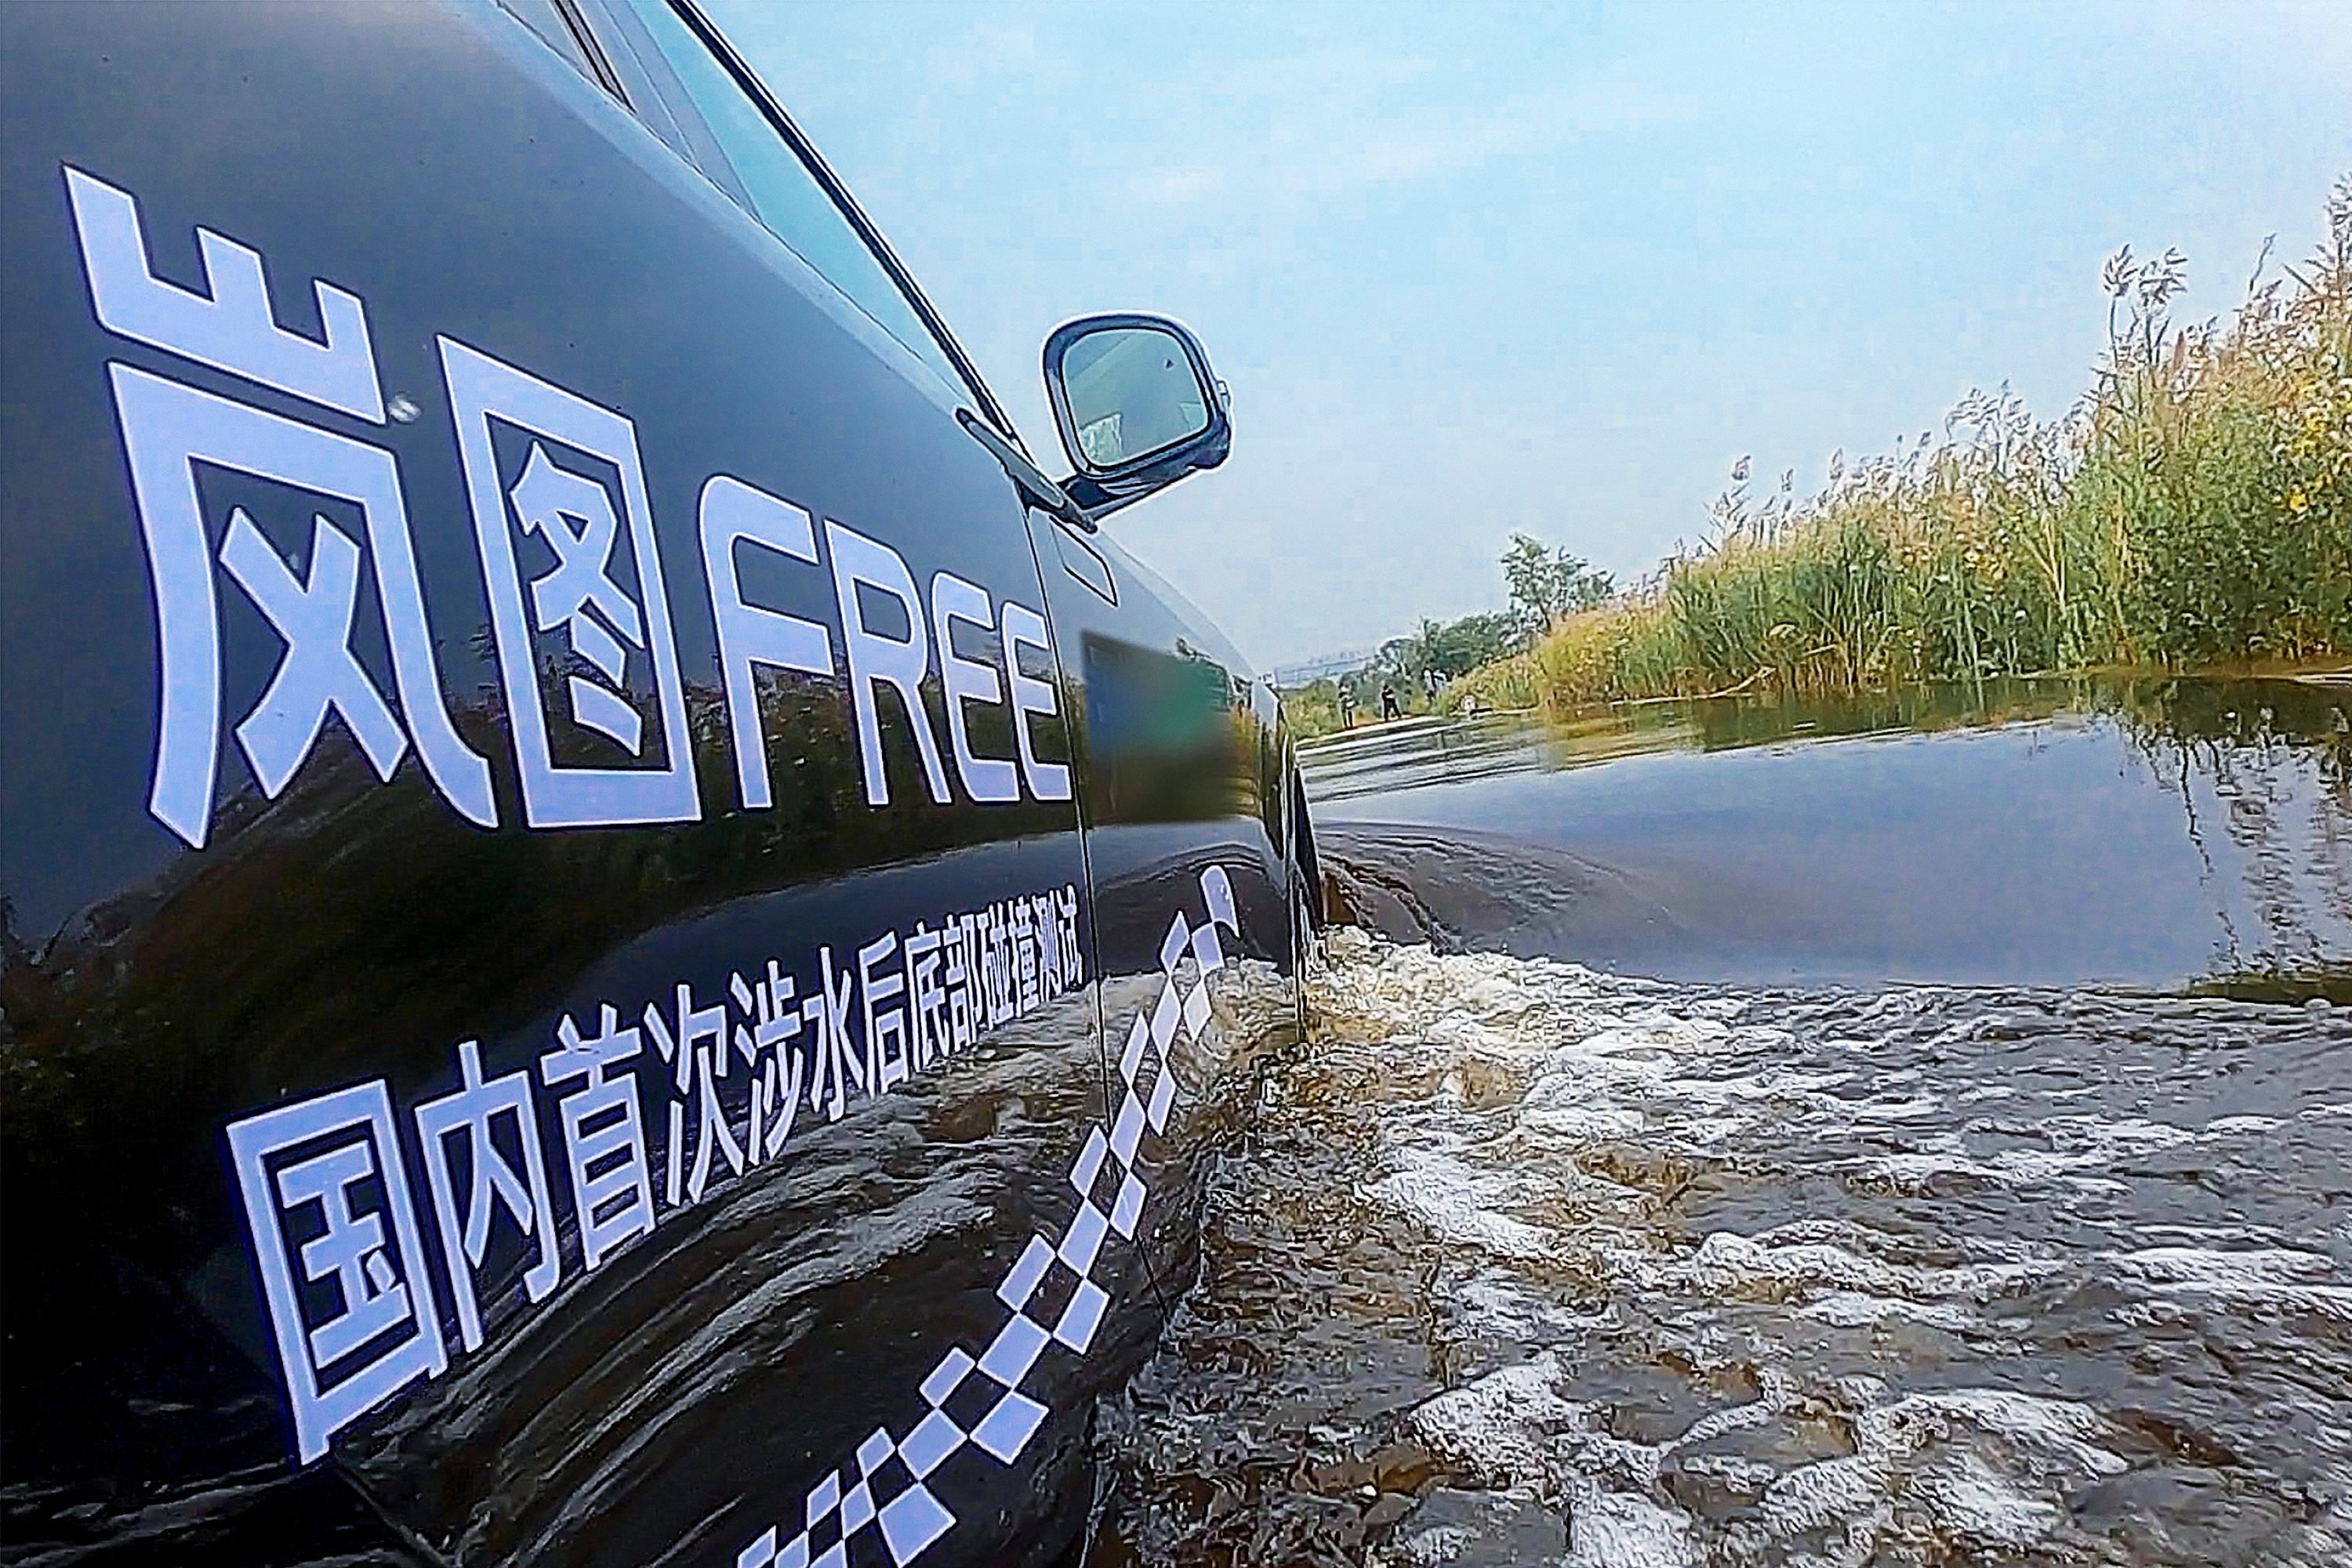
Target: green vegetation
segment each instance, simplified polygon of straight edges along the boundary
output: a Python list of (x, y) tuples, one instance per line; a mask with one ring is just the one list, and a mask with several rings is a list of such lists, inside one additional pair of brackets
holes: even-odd
[(1284, 693), (1285, 710), (1296, 732), (1310, 737), (1379, 718), (1382, 687), (1393, 690), (1404, 713), (1421, 715), (1439, 706), (1459, 708), (1458, 693), (1448, 701), (1435, 695), (1470, 673), (1527, 652), (1538, 636), (1563, 618), (1607, 601), (1614, 587), (1611, 578), (1563, 550), (1551, 550), (1528, 534), (1515, 532), (1500, 561), (1512, 602), (1507, 611), (1476, 613), (1444, 624), (1425, 617), (1415, 633), (1389, 640), (1368, 667), (1345, 676), (1318, 679)]
[(1712, 510), (1709, 536), (1632, 591), (1550, 600), (1531, 590), (1546, 630), (1453, 680), (1436, 706), (1551, 707), (1759, 688), (1826, 691), (2098, 668), (2180, 668), (2352, 655), (2352, 177), (2330, 194), (2327, 238), (2310, 260), (2264, 282), (2268, 246), (2242, 303), (2226, 321), (2176, 326), (2168, 310), (2185, 277), (2179, 253), (2137, 263), (2126, 247), (2105, 264), (2109, 348), (2087, 394), (2063, 419), (2037, 422), (2010, 393), (1971, 394), (1948, 418), (1944, 437), (1848, 467), (1833, 456), (1825, 489), (1799, 499), (1790, 473), (1760, 505), (1748, 499), (1747, 458)]

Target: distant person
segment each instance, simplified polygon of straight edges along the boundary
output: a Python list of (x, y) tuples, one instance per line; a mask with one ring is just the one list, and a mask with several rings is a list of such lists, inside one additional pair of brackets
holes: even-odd
[(1381, 689), (1381, 719), (1385, 721), (1401, 719), (1403, 715), (1392, 684), (1384, 681)]
[(1351, 728), (1355, 701), (1351, 691), (1346, 686), (1338, 689), (1338, 708), (1342, 729)]

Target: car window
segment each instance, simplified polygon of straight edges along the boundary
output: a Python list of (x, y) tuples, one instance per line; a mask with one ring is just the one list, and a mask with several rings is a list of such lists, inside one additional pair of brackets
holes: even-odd
[(570, 61), (584, 76), (611, 90), (608, 83), (589, 58), (572, 23), (559, 9), (559, 0), (497, 0), (498, 5), (524, 25), (541, 40)]
[[(665, 0), (622, 0), (643, 23), (717, 141), (735, 179), (730, 194), (761, 223), (881, 327), (961, 391), (966, 383), (899, 286), (835, 202), (731, 73)], [(726, 190), (731, 182), (713, 172), (715, 181)]]

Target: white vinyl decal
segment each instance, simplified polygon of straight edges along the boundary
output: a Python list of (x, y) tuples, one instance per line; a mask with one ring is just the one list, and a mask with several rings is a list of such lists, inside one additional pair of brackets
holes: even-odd
[[(523, 1277), (530, 1300), (538, 1302), (552, 1292), (561, 1277), (556, 1223), (527, 1075), (518, 1071), (486, 1084), (482, 1079), (478, 1041), (467, 1040), (457, 1047), (462, 1079), (457, 1092), (417, 1106), (414, 1115), (462, 1343), (470, 1352), (484, 1342), (474, 1272), (482, 1266), (494, 1216), (493, 1201), (506, 1208), (512, 1223), (534, 1243), (535, 1259)], [(494, 1128), (502, 1120), (509, 1129), (525, 1168), (519, 1173), (494, 1142)], [(461, 1210), (455, 1170), (470, 1173)], [(464, 1152), (462, 1168), (453, 1160), (452, 1135)]]
[[(265, 797), (278, 797), (312, 752), (331, 714), (340, 718), (379, 777), (389, 780), (413, 738), (428, 777), (462, 816), (485, 826), (497, 821), (488, 767), (460, 738), (443, 701), (397, 468), (391, 452), (118, 363), (109, 375), (153, 583), (161, 660), (161, 704), (150, 798), (152, 815), (194, 847), (209, 837), (221, 741), (221, 604), (215, 562), (285, 647), (273, 678), (234, 731)], [(380, 422), (382, 412), (362, 301), (321, 281), (314, 289), (331, 336), (325, 348), (278, 326), (270, 316), (257, 253), (207, 230), (197, 231), (215, 294), (207, 300), (150, 275), (136, 202), (127, 194), (68, 166), (65, 172), (95, 310), (110, 329), (297, 397)], [(198, 481), (197, 464), (258, 479), (296, 515), (308, 514), (309, 572), (299, 575), (242, 507), (227, 508), (216, 547)], [(352, 650), (362, 584), (362, 544), (316, 507), (320, 497), (357, 509), (405, 728)]]
[[(457, 1041), (451, 1088), (399, 1113), (382, 1078), (254, 1112), (224, 1130), (303, 1464), (327, 1455), (337, 1434), (450, 1365), (444, 1301), (460, 1355), (478, 1353), (497, 1331), (714, 1190), (785, 1155), (798, 1120), (843, 1116), (1084, 984), (1079, 892), (1066, 884), (847, 942), (815, 942), (796, 969), (767, 957), (709, 991), (681, 981), (630, 1013), (603, 998), (563, 1015), (519, 1068), (487, 1077), (478, 1040)], [(310, 279), (320, 336), (277, 321), (260, 251), (199, 226), (203, 292), (155, 275), (137, 199), (70, 165), (62, 172), (95, 319), (110, 332), (304, 405), (299, 418), (124, 363), (107, 366), (156, 606), (160, 696), (149, 811), (195, 849), (213, 833), (225, 734), (232, 734), (265, 798), (280, 797), (339, 728), (378, 779), (390, 783), (413, 748), (425, 780), (467, 822), (499, 826), (491, 771), (451, 715), (398, 462), (383, 440), (385, 406), (364, 300), (322, 278)], [(636, 430), (630, 418), (448, 337), (436, 337), (528, 828), (692, 822), (701, 816), (684, 685)], [(939, 726), (961, 788), (976, 803), (1070, 800), (1070, 768), (1039, 758), (1034, 722), (1061, 716), (1045, 616), (946, 570), (921, 580), (892, 545), (725, 474), (702, 486), (698, 529), (740, 794), (746, 810), (773, 805), (755, 673), (761, 666), (836, 681), (856, 729), (867, 804), (887, 805), (883, 694), (905, 718), (930, 805), (953, 800)], [(968, 1446), (1011, 1465), (1050, 1412), (1024, 1385), (1052, 1346), (1083, 1356), (1110, 1301), (1093, 1275), (1109, 1235), (1133, 1238), (1146, 1195), (1134, 1162), (1144, 1131), (1164, 1129), (1175, 1091), (1168, 1047), (1205, 1023), (1222, 925), (1238, 933), (1226, 873), (1213, 866), (1200, 881), (1210, 919), (1170, 929), (1160, 1005), (1136, 1018), (1118, 1067), (1126, 1096), (1110, 1123), (1091, 1128), (1068, 1177), (1080, 1202), (1058, 1239), (1034, 1235), (996, 1291), (1010, 1315), (984, 1348), (950, 1348), (918, 1389), (927, 1409), (900, 1437), (879, 1426), (807, 1494), (797, 1521), (768, 1528), (736, 1555), (739, 1568), (843, 1563), (850, 1538), (870, 1527), (903, 1565), (956, 1522), (924, 1480)], [(829, 578), (832, 626), (751, 602), (738, 569), (741, 548), (768, 551)], [(224, 618), (246, 605), (283, 650), (248, 710), (226, 721)], [(1017, 754), (992, 758), (973, 750), (971, 709), (1005, 711)], [(1076, 1281), (1050, 1324), (1030, 1310), (1057, 1269)], [(946, 1407), (967, 1384), (992, 1394), (967, 1426)], [(956, 628), (997, 643), (995, 661), (957, 651)], [(923, 693), (936, 670), (945, 707), (935, 713)]]
[(152, 275), (137, 201), (131, 195), (68, 165), (64, 172), (96, 315), (110, 331), (375, 424), (383, 423), (384, 412), (363, 304), (357, 297), (324, 280), (315, 280), (312, 291), (325, 333), (323, 344), (278, 326), (271, 311), (262, 258), (257, 251), (207, 228), (195, 230), (211, 297), (193, 292)]
[(808, 511), (730, 476), (718, 474), (706, 481), (700, 496), (698, 524), (706, 579), (718, 639), (741, 799), (747, 810), (772, 805), (766, 745), (759, 710), (755, 670), (759, 665), (830, 677), (835, 668), (831, 637), (825, 626), (755, 605), (745, 597), (739, 568), (737, 548), (749, 543), (814, 567), (820, 563), (813, 522)]
[[(284, 1370), (301, 1463), (324, 1456), (332, 1433), (418, 1379), (438, 1376), (447, 1365), (385, 1087), (380, 1080), (266, 1112), (229, 1127), (227, 1134)], [(292, 1219), (304, 1222), (299, 1241)]]
[[(877, 699), (881, 686), (892, 687), (904, 708), (934, 803), (947, 804), (950, 796), (921, 689), (931, 658), (923, 606), (906, 562), (891, 548), (828, 519), (824, 529), (847, 655), (851, 691), (860, 741), (867, 802), (877, 806), (889, 804)], [(908, 629), (902, 637), (867, 622), (863, 588), (897, 602)]]
[(1034, 718), (1053, 718), (1058, 710), (1053, 681), (1026, 675), (1020, 668), (1019, 649), (1025, 646), (1039, 650), (1051, 668), (1051, 647), (1047, 624), (1043, 615), (1008, 600), (1003, 616), (1005, 667), (1014, 710), (1014, 729), (1023, 772), (1034, 795), (1040, 800), (1066, 800), (1072, 798), (1070, 769), (1065, 764), (1044, 763), (1036, 757), (1030, 721)]
[[(305, 1464), (323, 1455), (335, 1433), (448, 1364), (424, 1235), (437, 1242), (441, 1279), (464, 1353), (481, 1349), (518, 1277), (526, 1303), (547, 1300), (570, 1268), (583, 1275), (729, 1180), (782, 1157), (800, 1116), (838, 1121), (855, 1100), (881, 1094), (1080, 985), (1084, 975), (1078, 890), (1067, 885), (882, 933), (853, 947), (822, 943), (797, 972), (773, 957), (734, 973), (713, 992), (680, 981), (632, 1013), (604, 1000), (561, 1016), (545, 1049), (521, 1069), (486, 1079), (478, 1041), (458, 1042), (455, 1089), (414, 1106), (415, 1146), (430, 1209), (428, 1234), (412, 1203), (389, 1087), (380, 1079), (261, 1111), (226, 1130)], [(567, 1260), (559, 1198), (576, 1226), (577, 1261)]]
[[(1149, 1193), (1134, 1166), (1144, 1133), (1164, 1131), (1176, 1093), (1171, 1050), (1180, 1030), (1196, 1037), (1210, 1019), (1209, 977), (1224, 964), (1218, 925), (1239, 934), (1230, 880), (1222, 867), (1210, 866), (1199, 881), (1209, 919), (1195, 927), (1178, 912), (1161, 945), (1162, 984), (1156, 1005), (1134, 1016), (1118, 1066), (1121, 1101), (1108, 1127), (1092, 1126), (1066, 1178), (1078, 1195), (1077, 1210), (1058, 1240), (1034, 1234), (996, 1289), (1009, 1315), (979, 1353), (951, 1345), (918, 1387), (926, 1411), (901, 1436), (880, 1425), (856, 1445), (847, 1465), (826, 1469), (805, 1495), (796, 1519), (766, 1527), (736, 1553), (732, 1568), (846, 1568), (854, 1539), (871, 1528), (899, 1568), (919, 1557), (958, 1521), (927, 1482), (967, 1446), (1008, 1467), (1018, 1459), (1051, 1410), (1023, 1387), (1051, 1346), (1076, 1356), (1088, 1352), (1110, 1301), (1093, 1274), (1109, 1234), (1132, 1241)], [(1076, 1279), (1063, 1309), (1050, 1324), (1030, 1315), (1027, 1308), (1057, 1271)], [(987, 1391), (985, 1410), (967, 1425), (948, 1413), (948, 1403), (970, 1384)], [(1194, 960), (1191, 983), (1181, 982), (1182, 959)]]
[(938, 642), (950, 748), (965, 788), (975, 801), (1014, 801), (1020, 798), (1020, 779), (1012, 760), (977, 757), (971, 747), (967, 702), (999, 704), (1003, 699), (995, 665), (960, 656), (953, 647), (952, 628), (959, 621), (983, 634), (996, 630), (990, 600), (983, 588), (941, 571), (931, 579), (930, 604)]
[[(120, 363), (110, 370), (156, 600), (162, 691), (151, 805), (153, 816), (194, 847), (205, 847), (216, 803), (223, 678), (216, 563), (286, 644), (284, 661), (235, 732), (266, 798), (276, 799), (311, 757), (331, 717), (387, 783), (412, 744), (435, 788), (468, 822), (499, 826), (489, 765), (461, 739), (447, 709), (397, 463), (389, 450)], [(436, 341), (474, 529), (527, 826), (546, 829), (692, 822), (701, 816), (684, 684), (635, 427), (628, 417), (445, 335)], [(978, 804), (1070, 799), (1069, 768), (1037, 757), (1033, 721), (1059, 718), (1057, 686), (1024, 669), (1024, 649), (1054, 666), (1043, 614), (943, 570), (931, 574), (928, 596), (898, 549), (724, 473), (703, 483), (698, 524), (740, 797), (746, 810), (771, 809), (774, 801), (755, 675), (761, 667), (843, 681), (869, 806), (889, 805), (883, 693), (905, 718), (932, 805), (951, 802), (939, 726), (966, 794)], [(385, 406), (363, 300), (321, 279), (311, 284), (324, 342), (276, 321), (260, 252), (210, 229), (195, 229), (208, 293), (155, 276), (139, 205), (130, 193), (68, 165), (64, 178), (94, 314), (108, 331), (342, 416), (383, 426)], [(744, 593), (738, 550), (767, 550), (827, 574), (838, 627), (753, 603)], [(235, 502), (210, 506), (197, 464), (269, 482), (286, 512), (274, 529)], [(370, 583), (389, 655), (397, 708), (355, 650)], [(1009, 710), (1018, 759), (974, 752), (968, 710), (981, 703)], [(1002, 668), (956, 651), (956, 626), (999, 640)], [(344, 501), (360, 513), (359, 537), (304, 496)], [(923, 689), (936, 669), (943, 696), (937, 712)]]
[[(699, 814), (680, 671), (635, 429), (627, 419), (445, 336), (438, 342), (488, 597), (528, 823), (538, 828), (693, 821)], [(657, 738), (664, 760), (647, 766), (558, 763), (541, 681), (542, 634), (560, 639), (549, 657), (572, 656), (589, 668), (570, 666), (564, 686), (572, 724), (604, 736), (635, 763), (646, 764)], [(527, 454), (509, 479), (496, 437), (495, 425), (506, 426)], [(612, 483), (551, 456), (551, 443), (614, 470)], [(655, 696), (649, 711), (632, 694), (630, 675), (643, 669)], [(520, 542), (536, 537), (540, 568), (527, 570), (519, 557)], [(615, 554), (625, 542), (630, 563), (625, 569)]]

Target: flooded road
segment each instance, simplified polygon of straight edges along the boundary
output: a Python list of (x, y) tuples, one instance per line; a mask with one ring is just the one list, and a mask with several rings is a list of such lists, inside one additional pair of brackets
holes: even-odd
[[(1753, 712), (1660, 716), (1664, 750), (1595, 736), (1476, 731), (1321, 773), (1327, 857), (1363, 927), (1335, 930), (1314, 981), (1314, 1039), (1231, 1091), (1255, 1104), (1204, 1196), (1202, 1271), (1155, 1360), (1105, 1424), (1100, 1563), (1475, 1564), (2342, 1564), (2352, 1561), (2352, 1008), (2329, 1005), (2352, 961), (2348, 692), (2264, 684), (1976, 711), (1929, 735), (1848, 718), (1854, 738), (1800, 742)], [(2108, 848), (2071, 844), (2083, 789), (2116, 830)], [(1985, 865), (1999, 843), (2039, 866)]]

